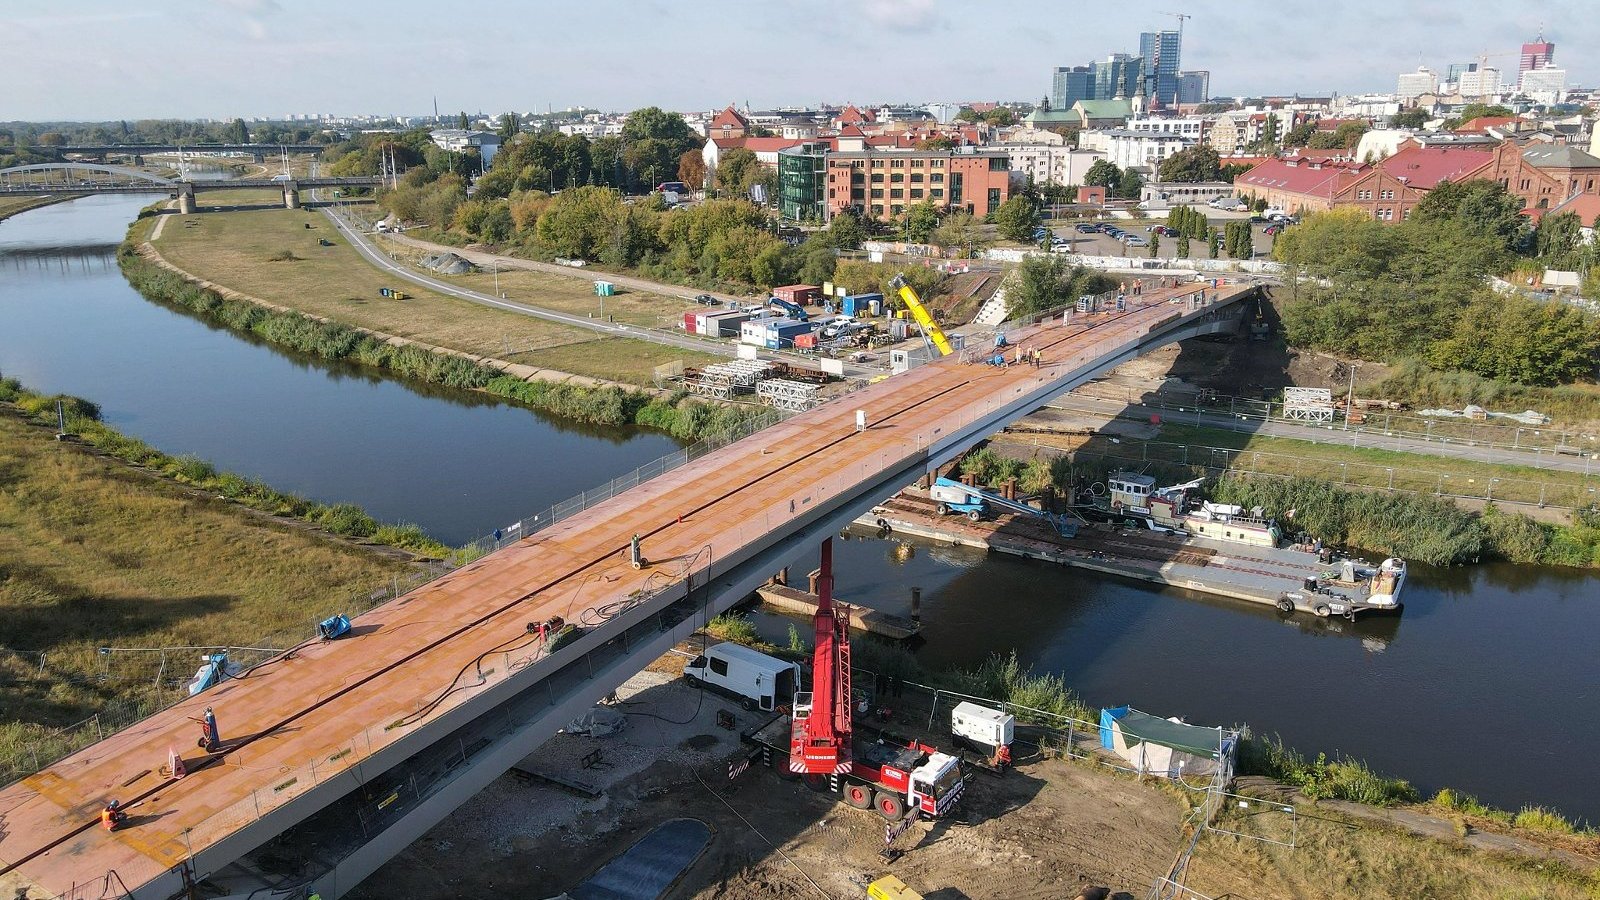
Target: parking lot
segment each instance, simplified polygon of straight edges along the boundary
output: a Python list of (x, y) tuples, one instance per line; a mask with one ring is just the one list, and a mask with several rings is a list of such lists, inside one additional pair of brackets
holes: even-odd
[[(1058, 247), (1059, 251), (1092, 255), (1148, 258), (1151, 254), (1148, 246), (1126, 244), (1118, 238), (1104, 232), (1084, 233), (1078, 230), (1078, 222), (1054, 223), (1051, 228), (1052, 233), (1067, 244)], [(1151, 228), (1165, 224), (1163, 219), (1133, 219), (1087, 223), (1098, 228), (1113, 227), (1120, 229), (1126, 234), (1148, 243), (1153, 236)], [(1270, 257), (1274, 236), (1267, 233), (1269, 222), (1255, 222), (1252, 226), (1256, 259)], [(1202, 208), (1213, 226), (1220, 230), (1229, 221), (1246, 218), (1244, 214), (1227, 213)], [(1177, 238), (1161, 235), (1155, 255), (1162, 258), (1172, 258), (1176, 255)], [(1200, 259), (1209, 258), (1206, 242), (1190, 239), (1189, 257)]]

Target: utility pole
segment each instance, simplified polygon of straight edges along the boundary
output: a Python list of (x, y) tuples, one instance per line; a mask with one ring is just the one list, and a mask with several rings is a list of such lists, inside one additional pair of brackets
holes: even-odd
[(1358, 364), (1352, 363), (1348, 365), (1350, 370), (1349, 379), (1349, 386), (1347, 392), (1347, 398), (1344, 430), (1349, 431), (1351, 420), (1351, 412), (1353, 405), (1353, 385), (1356, 371), (1359, 367)]

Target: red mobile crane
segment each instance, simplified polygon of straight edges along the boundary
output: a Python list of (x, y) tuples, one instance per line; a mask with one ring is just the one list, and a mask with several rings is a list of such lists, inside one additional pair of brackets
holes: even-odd
[[(839, 791), (847, 804), (860, 809), (872, 808), (889, 821), (903, 820), (909, 808), (916, 815), (931, 817), (947, 814), (965, 788), (959, 760), (919, 741), (896, 742), (887, 737), (858, 741), (854, 732), (848, 607), (833, 605), (832, 547), (830, 538), (822, 544), (820, 573), (817, 582), (818, 606), (814, 618), (814, 650), (811, 691), (796, 691), (791, 714), (777, 716), (742, 737), (759, 748), (749, 761), (760, 759), (770, 767), (779, 755), (787, 755), (787, 768), (815, 789)], [(745, 760), (730, 767), (730, 777), (735, 777), (749, 766)]]

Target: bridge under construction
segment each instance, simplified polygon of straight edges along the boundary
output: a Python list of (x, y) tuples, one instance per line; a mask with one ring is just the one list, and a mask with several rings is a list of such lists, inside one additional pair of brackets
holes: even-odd
[[(1120, 310), (1060, 316), (1008, 332), (1009, 345), (1039, 352), (1040, 364), (994, 365), (992, 350), (956, 353), (800, 414), (583, 510), (355, 619), (347, 637), (307, 642), (0, 790), (0, 894), (34, 897), (338, 896), (678, 640), (745, 596), (792, 556), (1042, 402), (1156, 346), (1200, 334), (1231, 330), (1252, 285), (1187, 282), (1127, 297)], [(274, 839), (303, 845), (307, 872), (267, 873), (250, 854)], [(212, 749), (196, 748), (197, 720), (214, 708), (220, 732)], [(101, 809), (116, 798), (127, 816), (115, 831), (101, 827)]]

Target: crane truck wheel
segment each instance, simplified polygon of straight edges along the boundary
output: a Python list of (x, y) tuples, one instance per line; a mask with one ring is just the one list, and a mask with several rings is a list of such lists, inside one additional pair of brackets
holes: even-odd
[(897, 821), (904, 816), (904, 802), (896, 795), (877, 791), (874, 798), (874, 808), (879, 815), (889, 821)]
[(866, 785), (856, 784), (847, 784), (843, 790), (845, 802), (850, 806), (857, 809), (867, 809), (874, 806), (873, 793)]
[(801, 776), (802, 781), (806, 787), (815, 792), (824, 793), (828, 791), (830, 787), (830, 780), (827, 775), (816, 773), (806, 773)]

